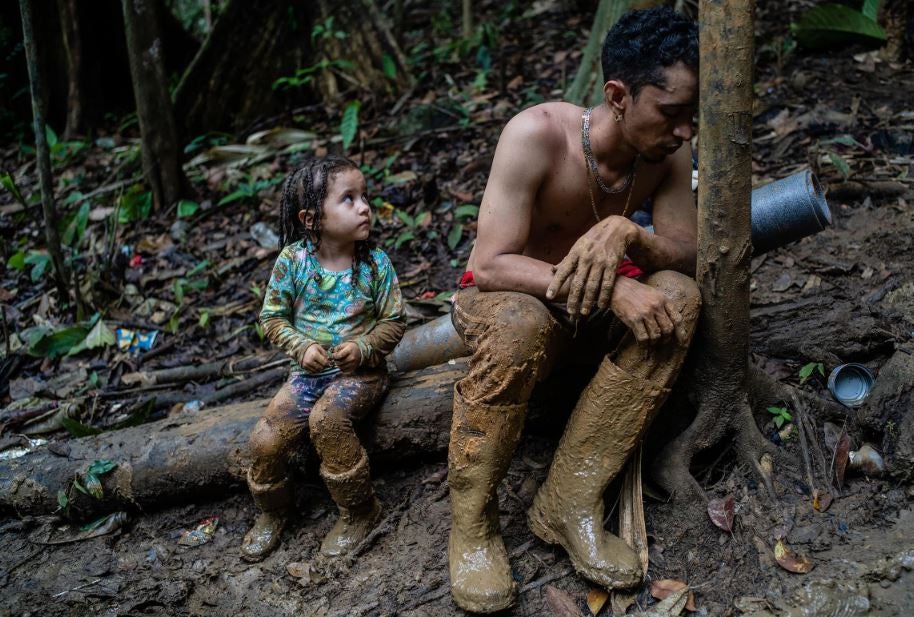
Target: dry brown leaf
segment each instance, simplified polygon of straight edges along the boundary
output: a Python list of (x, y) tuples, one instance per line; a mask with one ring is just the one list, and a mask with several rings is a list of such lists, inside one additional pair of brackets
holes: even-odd
[(711, 500), (708, 504), (707, 511), (712, 522), (718, 527), (728, 532), (732, 531), (735, 513), (735, 502), (734, 497), (729, 495), (723, 498)]
[[(673, 579), (663, 579), (651, 582), (650, 592), (653, 597), (658, 600), (663, 600), (675, 592), (688, 587), (687, 583)], [(697, 610), (694, 599), (694, 594), (689, 589), (687, 602), (685, 606), (686, 610), (693, 612)]]
[(608, 592), (600, 588), (592, 588), (588, 591), (587, 598), (587, 605), (592, 615), (595, 616), (599, 613), (606, 603), (609, 596)]
[(547, 585), (545, 591), (546, 601), (553, 613), (554, 617), (581, 617), (581, 612), (574, 600), (565, 592), (551, 585)]
[(774, 551), (775, 560), (785, 570), (796, 573), (808, 573), (813, 567), (812, 562), (806, 557), (793, 552), (786, 544), (783, 540), (778, 540), (775, 546)]

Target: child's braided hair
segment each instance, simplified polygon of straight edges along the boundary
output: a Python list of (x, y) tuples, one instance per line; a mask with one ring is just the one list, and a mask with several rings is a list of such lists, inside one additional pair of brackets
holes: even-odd
[[(323, 205), (326, 198), (329, 184), (335, 174), (346, 169), (359, 170), (358, 164), (345, 157), (336, 155), (328, 155), (324, 157), (313, 159), (303, 166), (290, 173), (283, 185), (280, 202), (279, 238), (282, 248), (300, 240), (308, 240), (315, 251), (321, 245), (321, 223), (323, 216)], [(370, 238), (364, 241), (357, 241), (353, 258), (353, 267), (352, 278), (353, 282), (358, 280), (359, 267), (361, 263), (368, 263), (373, 276), (376, 275), (376, 266), (370, 254), (375, 245)], [(313, 222), (310, 228), (306, 227), (298, 217), (301, 210), (312, 213)]]

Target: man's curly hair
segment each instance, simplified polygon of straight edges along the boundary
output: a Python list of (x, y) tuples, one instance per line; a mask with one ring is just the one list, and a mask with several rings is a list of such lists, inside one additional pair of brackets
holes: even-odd
[(619, 80), (627, 85), (634, 99), (645, 85), (665, 86), (662, 69), (681, 61), (698, 74), (699, 59), (697, 23), (668, 7), (664, 6), (646, 10), (635, 10), (627, 13), (607, 32), (602, 51), (602, 66), (604, 81)]

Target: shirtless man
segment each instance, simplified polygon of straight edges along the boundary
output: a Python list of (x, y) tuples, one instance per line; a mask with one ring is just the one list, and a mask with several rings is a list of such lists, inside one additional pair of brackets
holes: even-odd
[[(667, 8), (627, 13), (608, 33), (603, 48), (604, 101), (590, 112), (567, 103), (546, 103), (523, 111), (509, 122), (500, 137), (480, 210), (477, 240), (452, 313), (454, 325), (473, 354), (468, 375), (456, 384), (449, 452), (449, 475), (452, 515), (449, 555), (452, 596), (460, 607), (473, 612), (494, 612), (512, 605), (517, 593), (500, 530), (496, 492), (518, 443), (532, 388), (557, 365), (597, 349), (598, 371), (581, 395), (568, 422), (548, 474), (527, 515), (535, 536), (564, 547), (580, 575), (608, 589), (631, 587), (641, 582), (642, 573), (635, 553), (603, 528), (603, 491), (621, 469), (670, 389), (684, 358), (699, 313), (700, 295), (692, 277), (696, 259), (696, 211), (691, 190), (691, 140), (697, 100), (697, 24)], [(652, 198), (654, 235), (630, 221), (627, 217), (648, 198)], [(626, 253), (645, 274), (638, 279), (615, 275)]]

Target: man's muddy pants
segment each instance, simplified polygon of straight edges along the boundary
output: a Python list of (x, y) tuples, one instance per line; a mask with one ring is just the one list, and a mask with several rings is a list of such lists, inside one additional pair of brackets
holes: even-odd
[(453, 323), (472, 353), (469, 374), (455, 384), (454, 409), (449, 450), (449, 483), (451, 492), (452, 522), (449, 553), (452, 593), (459, 606), (474, 612), (494, 612), (512, 604), (516, 592), (499, 527), (496, 489), (504, 477), (521, 432), (529, 398), (536, 383), (544, 379), (556, 365), (591, 356), (600, 364), (596, 374), (582, 393), (569, 420), (548, 475), (527, 516), (532, 530), (543, 540), (564, 546), (581, 576), (610, 589), (633, 586), (642, 578), (636, 555), (622, 541), (603, 530), (603, 492), (639, 442), (652, 417), (663, 402), (684, 360), (700, 309), (700, 294), (693, 279), (669, 270), (648, 276), (644, 283), (661, 290), (683, 316), (677, 335), (657, 344), (638, 344), (627, 330), (606, 310), (572, 325), (562, 307), (547, 304), (528, 294), (509, 292), (482, 292), (472, 287), (459, 292), (452, 313)]
[(354, 423), (362, 419), (376, 407), (388, 389), (389, 379), (385, 369), (365, 369), (349, 374), (336, 373), (329, 376), (310, 376), (293, 373), (273, 398), (252, 432), (250, 447), (252, 462), (248, 472), (248, 485), (256, 504), (267, 517), (261, 517), (252, 532), (256, 531), (262, 519), (274, 522), (260, 530), (263, 537), (257, 542), (256, 533), (249, 533), (241, 553), (253, 561), (276, 547), (284, 517), (291, 505), (292, 493), (288, 478), (290, 457), (304, 446), (308, 432), (321, 461), (321, 475), (343, 515), (362, 509), (376, 509), (377, 503), (370, 485), (367, 455), (354, 430)]

